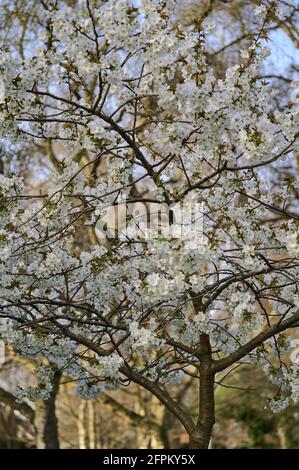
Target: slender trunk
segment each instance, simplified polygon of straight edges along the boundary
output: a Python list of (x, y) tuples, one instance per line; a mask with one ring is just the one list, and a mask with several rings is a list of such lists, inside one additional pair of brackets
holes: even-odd
[(86, 401), (82, 399), (79, 406), (77, 423), (78, 429), (78, 433), (79, 449), (86, 449), (86, 436), (85, 417)]
[(163, 444), (163, 448), (165, 449), (169, 449), (171, 448), (169, 436), (169, 431), (171, 428), (172, 415), (169, 410), (165, 408), (162, 421), (160, 428), (160, 439)]
[(35, 420), (36, 434), (36, 443), (38, 449), (58, 449), (59, 447), (58, 424), (56, 414), (56, 399), (58, 394), (61, 375), (61, 371), (55, 371), (53, 378), (53, 387), (49, 399), (45, 400), (41, 400), (36, 402)]
[(208, 334), (202, 334), (200, 338), (200, 350), (201, 354), (200, 369), (200, 379), (199, 418), (194, 430), (190, 436), (190, 448), (195, 449), (207, 449), (211, 438), (214, 422), (215, 424), (215, 409), (214, 386), (214, 382), (215, 374), (213, 373), (211, 368), (212, 362), (211, 350), (209, 338)]
[(277, 430), (277, 432), (279, 440), (280, 445), (280, 449), (287, 449), (287, 439), (285, 429), (283, 426), (279, 426)]
[(96, 447), (95, 427), (95, 414), (94, 403), (91, 399), (87, 401), (88, 415), (88, 433), (89, 449), (95, 449)]

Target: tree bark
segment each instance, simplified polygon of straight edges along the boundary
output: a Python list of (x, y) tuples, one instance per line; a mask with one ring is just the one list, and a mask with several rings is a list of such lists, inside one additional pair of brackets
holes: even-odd
[(40, 400), (36, 402), (35, 420), (36, 434), (36, 443), (38, 449), (58, 449), (59, 447), (58, 424), (56, 414), (56, 399), (58, 394), (61, 375), (61, 371), (55, 371), (53, 378), (53, 387), (51, 392), (51, 396), (46, 400)]
[(190, 435), (190, 440), (189, 447), (192, 449), (208, 449), (215, 420), (215, 408), (214, 383), (215, 375), (211, 367), (213, 362), (211, 353), (211, 349), (209, 337), (206, 333), (200, 336), (200, 346), (201, 358), (199, 371), (200, 371), (199, 414), (199, 418), (194, 430)]

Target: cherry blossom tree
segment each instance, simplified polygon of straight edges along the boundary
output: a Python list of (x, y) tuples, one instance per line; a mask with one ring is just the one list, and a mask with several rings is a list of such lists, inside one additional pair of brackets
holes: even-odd
[[(40, 191), (30, 191), (17, 171), (0, 174), (0, 269), (1, 275), (0, 310), (4, 325), (1, 331), (2, 339), (26, 356), (49, 360), (37, 368), (38, 387), (20, 391), (20, 398), (45, 399), (50, 397), (55, 367), (77, 383), (77, 393), (88, 400), (101, 393), (134, 383), (154, 394), (188, 432), (191, 448), (207, 448), (215, 420), (215, 388), (240, 365), (248, 363), (261, 367), (277, 386), (277, 393), (268, 403), (276, 411), (299, 399), (299, 368), (284, 360), (293, 329), (299, 325), (298, 254), (298, 213), (292, 202), (299, 189), (295, 176), (278, 184), (271, 174), (298, 152), (299, 119), (296, 103), (277, 109), (274, 105), (275, 90), (258, 77), (258, 69), (270, 51), (264, 46), (271, 20), (288, 14), (269, 1), (254, 10), (260, 25), (248, 49), (241, 51), (242, 63), (228, 69), (223, 79), (217, 79), (205, 53), (209, 25), (180, 25), (176, 18), (178, 0), (69, 1), (32, 2), (32, 28), (20, 54), (14, 41), (2, 48), (0, 67), (6, 95), (1, 100), (1, 135), (4, 141), (18, 145), (46, 141), (64, 146), (64, 159), (57, 160), (48, 181)], [(172, 396), (173, 387), (191, 377), (198, 385), (199, 395), (196, 420)], [(105, 242), (99, 236), (111, 222), (106, 217), (109, 209), (118, 214), (117, 230), (107, 230)], [(159, 212), (155, 229), (148, 223), (154, 209)], [(187, 223), (179, 216), (187, 211), (190, 216)], [(85, 154), (84, 162), (69, 157)], [(199, 231), (198, 216), (203, 224)]]

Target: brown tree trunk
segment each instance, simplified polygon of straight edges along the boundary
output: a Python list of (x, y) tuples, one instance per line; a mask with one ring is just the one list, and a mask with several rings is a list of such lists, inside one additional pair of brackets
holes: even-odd
[(51, 396), (46, 400), (40, 400), (36, 402), (35, 420), (36, 434), (36, 443), (38, 449), (59, 449), (58, 424), (56, 414), (56, 400), (59, 389), (59, 385), (61, 376), (61, 372), (56, 370), (53, 379), (53, 387), (51, 392)]
[(200, 351), (201, 355), (200, 366), (200, 387), (199, 410), (199, 418), (194, 430), (190, 435), (190, 440), (189, 447), (192, 449), (208, 449), (215, 420), (215, 409), (214, 386), (215, 375), (212, 371), (211, 367), (212, 363), (211, 348), (208, 334), (202, 334), (200, 337)]

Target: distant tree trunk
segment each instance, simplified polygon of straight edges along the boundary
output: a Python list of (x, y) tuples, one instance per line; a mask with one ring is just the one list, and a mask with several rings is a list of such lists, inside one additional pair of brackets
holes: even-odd
[(172, 416), (168, 409), (166, 407), (164, 410), (163, 417), (160, 429), (160, 438), (164, 449), (170, 449), (171, 447), (169, 437), (169, 431), (171, 428), (172, 420)]
[(193, 431), (190, 436), (190, 448), (195, 449), (208, 449), (215, 420), (215, 408), (214, 385), (214, 373), (211, 372), (211, 366), (212, 362), (211, 349), (209, 337), (206, 333), (200, 336), (200, 350), (201, 354), (200, 369), (200, 393), (199, 406), (200, 408), (198, 421)]
[(92, 400), (88, 400), (87, 402), (88, 416), (88, 433), (89, 449), (95, 449), (96, 447), (95, 423), (95, 412), (94, 403)]
[(280, 445), (280, 449), (287, 449), (287, 439), (285, 429), (283, 426), (279, 426), (277, 430), (277, 432), (279, 440)]
[(86, 449), (86, 434), (85, 417), (86, 401), (82, 399), (79, 406), (77, 422), (78, 430), (78, 437), (79, 449)]
[[(136, 440), (137, 448), (140, 449), (148, 449), (151, 444), (151, 436), (148, 428), (144, 428), (141, 426), (137, 428)], [(134, 403), (134, 410), (137, 415), (142, 416), (147, 416), (146, 406), (148, 398), (144, 393), (143, 389), (138, 389), (137, 394), (137, 398)]]
[(36, 402), (35, 420), (36, 436), (36, 444), (38, 449), (59, 449), (58, 423), (56, 413), (56, 400), (58, 393), (60, 380), (62, 375), (60, 371), (55, 371), (53, 378), (53, 387), (49, 399), (45, 400), (40, 400)]

